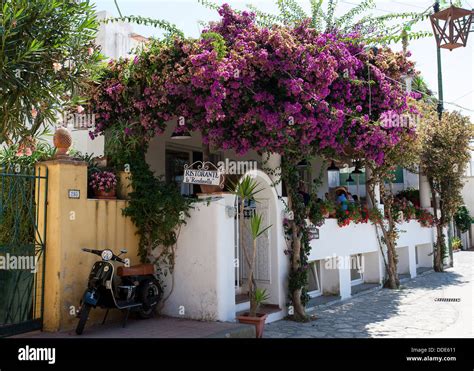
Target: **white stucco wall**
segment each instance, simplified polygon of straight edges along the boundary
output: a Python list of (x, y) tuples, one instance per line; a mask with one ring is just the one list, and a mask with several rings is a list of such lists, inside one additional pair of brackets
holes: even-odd
[[(177, 317), (206, 320), (233, 321), (235, 317), (234, 266), (234, 219), (227, 214), (226, 206), (234, 207), (234, 196), (229, 194), (220, 194), (215, 200), (208, 202), (196, 202), (186, 225), (182, 227), (177, 244), (174, 278), (175, 284), (172, 294), (166, 302), (163, 310), (164, 314)], [(171, 277), (167, 277), (165, 295), (171, 290)]]
[[(462, 195), (463, 197), (464, 203), (472, 216), (474, 216), (474, 177), (470, 176), (472, 177), (465, 177), (465, 184), (462, 191)], [(470, 240), (471, 247), (474, 246), (474, 223), (471, 227), (471, 242)]]
[[(102, 54), (109, 58), (127, 57), (133, 45), (130, 39), (130, 35), (132, 31), (132, 27), (129, 23), (121, 22), (113, 22), (115, 23), (100, 24), (96, 39), (96, 43), (101, 47)], [(105, 11), (101, 11), (97, 13), (97, 19), (103, 19), (111, 17), (111, 15)]]
[[(151, 141), (149, 147), (146, 157), (148, 163), (156, 175), (165, 175), (166, 157), (166, 149), (181, 151), (193, 151), (202, 152), (202, 138), (199, 132), (191, 132), (191, 138), (178, 140), (170, 138), (176, 126), (176, 121), (172, 120), (169, 124), (163, 134), (155, 136)], [(248, 161), (258, 161), (260, 168), (261, 156), (254, 151), (250, 151), (245, 155), (237, 155), (233, 150), (223, 151), (216, 151), (211, 149), (211, 153), (220, 155), (223, 160), (227, 159), (231, 160)]]
[[(321, 260), (321, 275), (322, 287), (325, 294), (334, 293), (339, 289), (341, 297), (348, 297), (350, 293), (350, 274), (345, 266), (341, 269), (326, 269), (328, 259), (343, 261), (353, 255), (362, 254), (364, 261), (364, 282), (371, 283), (380, 283), (383, 277), (383, 261), (374, 227), (371, 223), (363, 224), (351, 224), (345, 227), (338, 227), (336, 219), (327, 219), (324, 225), (319, 228), (319, 239), (311, 240), (311, 250), (308, 261)], [(432, 255), (433, 229), (421, 227), (417, 221), (411, 221), (400, 224), (399, 228), (401, 232), (397, 241), (397, 252), (399, 260), (398, 270), (399, 274), (408, 274), (412, 277), (416, 276), (415, 246), (419, 246), (418, 255), (422, 267), (432, 267)]]

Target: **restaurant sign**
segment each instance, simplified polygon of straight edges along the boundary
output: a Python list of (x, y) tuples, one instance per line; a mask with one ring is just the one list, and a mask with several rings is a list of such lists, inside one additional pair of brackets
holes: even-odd
[(211, 185), (223, 186), (224, 177), (221, 176), (222, 172), (213, 163), (209, 162), (205, 162), (197, 161), (190, 165), (184, 165), (184, 183), (194, 184)]

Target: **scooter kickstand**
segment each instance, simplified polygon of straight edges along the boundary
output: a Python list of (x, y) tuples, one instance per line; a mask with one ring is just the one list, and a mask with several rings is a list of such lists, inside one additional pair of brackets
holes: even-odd
[(125, 328), (127, 323), (130, 311), (130, 308), (127, 308), (126, 311), (125, 317), (123, 323), (123, 328)]
[(107, 309), (104, 317), (102, 323), (102, 325), (104, 325), (108, 315), (109, 311), (109, 309)]

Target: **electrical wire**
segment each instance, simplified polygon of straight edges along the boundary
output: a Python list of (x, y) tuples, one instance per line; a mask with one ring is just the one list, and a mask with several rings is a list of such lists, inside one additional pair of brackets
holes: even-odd
[(392, 3), (395, 3), (403, 5), (412, 7), (420, 9), (424, 9), (425, 7), (423, 6), (410, 4), (398, 1), (396, 1), (392, 0)]
[(471, 91), (454, 100), (453, 102), (456, 102), (461, 99), (473, 93), (474, 91), (474, 90), (471, 90)]
[[(443, 100), (442, 103), (445, 104), (452, 105), (462, 109), (470, 112), (474, 112), (474, 110), (469, 108), (464, 107), (453, 102), (448, 102), (450, 101)], [(418, 90), (414, 89), (411, 90), (413, 91), (423, 95), (424, 96), (433, 98), (433, 96), (430, 96), (430, 95)], [(404, 85), (403, 83), (394, 79), (390, 78), (390, 77), (385, 75), (385, 79), (386, 78), (400, 85)]]

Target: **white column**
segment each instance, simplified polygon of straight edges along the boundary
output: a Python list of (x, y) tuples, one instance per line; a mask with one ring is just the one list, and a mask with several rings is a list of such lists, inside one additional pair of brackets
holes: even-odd
[(276, 183), (275, 187), (277, 194), (281, 196), (282, 192), (282, 186), (279, 175), (281, 170), (280, 171), (281, 161), (281, 155), (274, 153), (263, 153), (262, 156), (263, 167), (271, 169), (277, 172), (274, 174), (268, 174), (272, 182)]
[(419, 176), (419, 186), (420, 202), (420, 206), (425, 209), (430, 209), (431, 207), (431, 193), (430, 186), (428, 180), (426, 176), (420, 173)]
[(412, 246), (408, 246), (409, 267), (409, 271), (411, 278), (415, 278), (417, 276), (416, 267), (416, 246), (414, 245), (410, 245)]
[(350, 256), (344, 256), (346, 257), (339, 256), (338, 259), (339, 284), (339, 289), (341, 300), (351, 297), (351, 287), (350, 264)]

